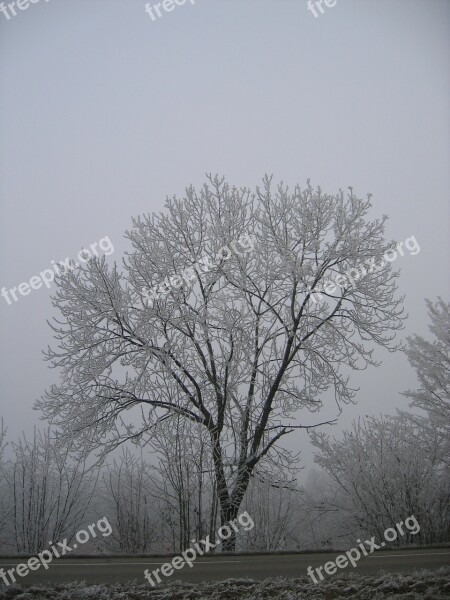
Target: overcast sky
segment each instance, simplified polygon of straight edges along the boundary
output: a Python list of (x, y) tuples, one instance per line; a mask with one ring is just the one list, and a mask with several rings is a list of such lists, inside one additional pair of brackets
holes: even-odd
[[(288, 184), (311, 182), (330, 193), (352, 185), (357, 195), (374, 194), (374, 217), (389, 214), (388, 238), (400, 241), (414, 235), (422, 248), (418, 255), (400, 257), (394, 265), (402, 270), (400, 285), (410, 317), (404, 334), (428, 331), (424, 297), (449, 299), (449, 246), (448, 242), (450, 139), (449, 135), (450, 2), (443, 0), (340, 0), (315, 18), (304, 0), (195, 0), (151, 20), (143, 0), (41, 0), (15, 15), (0, 13), (0, 286), (10, 289), (51, 267), (51, 262), (75, 256), (79, 249), (108, 236), (116, 249), (109, 259), (120, 261), (126, 246), (122, 236), (135, 215), (162, 209), (166, 195), (182, 194), (187, 184), (202, 185), (205, 172), (224, 174), (232, 185), (256, 187), (266, 172)], [(42, 360), (41, 352), (52, 340), (46, 320), (53, 315), (49, 291), (44, 286), (10, 305), (0, 296), (1, 411), (12, 439), (23, 430), (30, 432), (39, 418), (31, 406), (56, 376)], [(400, 392), (415, 384), (415, 376), (403, 355), (382, 354), (383, 365), (369, 373), (357, 374), (352, 381), (361, 386), (357, 406), (347, 407), (340, 419), (340, 429), (358, 415), (388, 413), (408, 406)], [(310, 465), (310, 451), (303, 433), (297, 433), (289, 445), (305, 449), (305, 463)]]

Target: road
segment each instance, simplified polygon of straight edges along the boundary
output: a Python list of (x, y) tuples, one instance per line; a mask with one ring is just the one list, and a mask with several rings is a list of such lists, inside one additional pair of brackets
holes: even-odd
[[(216, 556), (212, 555), (197, 559), (192, 568), (185, 566), (169, 578), (162, 577), (164, 581), (179, 579), (185, 581), (196, 582), (210, 580), (221, 580), (229, 578), (246, 578), (261, 579), (278, 576), (295, 577), (305, 576), (307, 567), (311, 565), (313, 569), (335, 559), (339, 553), (313, 553), (305, 554)], [(146, 583), (143, 574), (145, 569), (152, 571), (160, 567), (165, 561), (161, 558), (91, 558), (67, 559), (61, 558), (52, 562), (47, 570), (41, 567), (22, 578), (17, 576), (17, 582), (26, 585), (38, 583), (61, 583), (78, 580), (83, 580), (90, 584), (125, 582), (136, 579), (138, 583)], [(381, 570), (392, 572), (406, 572), (422, 568), (434, 569), (450, 565), (450, 548), (440, 548), (438, 549), (418, 549), (376, 552), (360, 560), (355, 569), (350, 566), (343, 570), (351, 570), (358, 574), (365, 575), (375, 574)], [(26, 559), (0, 559), (0, 568), (10, 569)]]

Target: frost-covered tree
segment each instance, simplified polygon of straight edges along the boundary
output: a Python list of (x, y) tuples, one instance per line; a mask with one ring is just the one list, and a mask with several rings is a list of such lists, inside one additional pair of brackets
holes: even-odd
[(177, 415), (157, 425), (150, 444), (159, 458), (154, 468), (157, 475), (153, 481), (154, 492), (158, 502), (159, 511), (163, 516), (161, 520), (161, 528), (170, 551), (177, 552), (182, 551), (192, 545), (191, 538), (203, 539), (207, 533), (213, 542), (215, 538), (217, 497), (215, 490), (210, 444), (204, 429), (198, 424), (194, 424)]
[[(422, 430), (405, 414), (393, 417), (367, 418), (354, 423), (352, 429), (344, 431), (342, 439), (335, 439), (321, 433), (312, 433), (313, 443), (317, 450), (315, 460), (331, 478), (332, 493), (316, 506), (316, 510), (328, 511), (333, 510), (348, 516), (343, 522), (352, 525), (354, 532), (364, 531), (382, 536), (385, 529), (414, 514), (421, 526), (420, 533), (412, 538), (414, 542), (430, 543), (448, 541), (450, 522), (450, 480), (442, 477), (442, 466), (438, 433), (432, 444), (429, 438), (426, 444), (422, 443)], [(407, 543), (408, 537), (398, 537), (397, 543)]]
[[(348, 371), (375, 364), (372, 354), (374, 344), (395, 350), (395, 333), (402, 325), (402, 299), (397, 296), (396, 274), (388, 261), (378, 262), (378, 258), (394, 245), (384, 240), (385, 219), (370, 220), (371, 199), (358, 199), (352, 192), (327, 195), (321, 189), (275, 186), (268, 176), (254, 194), (249, 189), (230, 187), (223, 179), (210, 177), (200, 191), (188, 187), (184, 199), (167, 199), (166, 212), (136, 218), (127, 236), (132, 246), (121, 267), (107, 265), (104, 258), (94, 259), (60, 277), (53, 303), (59, 314), (53, 325), (57, 346), (47, 354), (52, 366), (60, 368), (61, 382), (50, 389), (37, 405), (68, 435), (77, 435), (81, 449), (95, 442), (105, 452), (127, 439), (148, 440), (156, 423), (174, 413), (203, 427), (209, 440), (222, 524), (236, 517), (254, 468), (271, 456), (274, 461), (283, 454), (279, 440), (304, 425), (295, 421), (299, 410), (320, 411), (326, 392), (331, 389), (337, 406), (353, 400), (354, 391), (349, 384)], [(351, 270), (363, 264), (356, 283)], [(236, 542), (232, 537), (224, 546), (230, 551)], [(314, 292), (322, 290), (320, 301)]]
[(102, 501), (102, 512), (106, 507), (113, 523), (111, 536), (105, 542), (112, 545), (113, 549), (128, 553), (140, 553), (147, 552), (153, 549), (159, 538), (159, 529), (158, 516), (155, 510), (155, 497), (153, 491), (151, 468), (145, 461), (142, 456), (135, 456), (128, 450), (124, 450), (119, 458), (114, 460), (112, 465), (107, 467), (102, 478), (102, 490), (100, 494)]
[(417, 423), (433, 436), (435, 432), (440, 433), (440, 441), (443, 459), (448, 463), (450, 462), (450, 303), (446, 303), (440, 298), (435, 302), (426, 299), (431, 324), (429, 328), (435, 339), (431, 342), (417, 335), (408, 338), (406, 353), (411, 364), (416, 371), (420, 385), (419, 389), (406, 391), (404, 395), (412, 400), (411, 406), (426, 411), (427, 418), (416, 418)]
[(87, 468), (83, 458), (71, 456), (70, 445), (55, 444), (50, 431), (35, 431), (31, 442), (26, 439), (11, 443), (12, 457), (4, 469), (3, 473), (11, 500), (12, 510), (9, 522), (17, 552), (35, 553), (48, 547), (48, 543), (66, 538), (70, 541), (82, 525), (94, 491), (97, 478), (97, 470)]
[(296, 502), (298, 493), (294, 481), (289, 477), (289, 473), (285, 473), (283, 477), (268, 479), (258, 473), (258, 469), (255, 469), (243, 502), (243, 508), (251, 515), (253, 515), (258, 526), (247, 532), (240, 532), (241, 542), (240, 547), (248, 551), (268, 551), (287, 550), (295, 547), (295, 541), (294, 530), (297, 520), (296, 510), (298, 506)]
[(0, 497), (0, 541), (5, 543), (5, 526), (11, 516), (12, 508), (11, 500), (5, 476), (6, 465), (4, 457), (4, 452), (7, 444), (6, 441), (6, 429), (2, 418), (0, 421)]
[(6, 427), (5, 429), (3, 418), (0, 421), (0, 460), (2, 460), (4, 455), (4, 451), (6, 447)]

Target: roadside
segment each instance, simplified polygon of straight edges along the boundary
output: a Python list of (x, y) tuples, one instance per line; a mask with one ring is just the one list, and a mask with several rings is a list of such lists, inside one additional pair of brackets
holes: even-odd
[(167, 598), (194, 598), (198, 600), (226, 600), (238, 598), (242, 600), (252, 600), (269, 598), (273, 600), (291, 599), (296, 600), (338, 600), (350, 597), (368, 600), (387, 600), (393, 598), (397, 600), (444, 600), (449, 597), (450, 585), (450, 566), (433, 571), (422, 570), (409, 574), (386, 574), (368, 577), (358, 577), (354, 573), (335, 577), (316, 586), (306, 577), (293, 579), (273, 578), (257, 581), (249, 579), (229, 579), (225, 581), (193, 584), (176, 582), (153, 588), (149, 585), (141, 585), (126, 583), (109, 586), (105, 585), (87, 586), (81, 583), (53, 586), (36, 585), (30, 588), (15, 586), (4, 592), (0, 590), (0, 600), (24, 599), (31, 600), (85, 600), (90, 597), (99, 600), (167, 600)]

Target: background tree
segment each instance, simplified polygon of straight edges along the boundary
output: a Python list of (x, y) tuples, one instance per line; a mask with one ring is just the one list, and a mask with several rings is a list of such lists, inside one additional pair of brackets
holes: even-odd
[(253, 473), (244, 499), (243, 506), (250, 515), (253, 515), (258, 526), (247, 532), (240, 532), (242, 541), (240, 547), (248, 551), (268, 551), (285, 550), (295, 546), (295, 531), (298, 519), (297, 511), (298, 505), (297, 501), (298, 493), (295, 482), (289, 472), (279, 473), (277, 478), (273, 477), (268, 478), (265, 474), (261, 475), (256, 467)]
[(3, 543), (7, 543), (6, 535), (6, 523), (10, 520), (12, 511), (13, 509), (5, 475), (6, 469), (5, 457), (4, 457), (6, 445), (6, 429), (2, 418), (0, 421), (0, 472), (1, 476), (0, 481), (0, 541)]
[(113, 465), (107, 467), (102, 479), (103, 512), (107, 508), (111, 517), (113, 531), (110, 538), (106, 538), (107, 542), (112, 544), (113, 548), (125, 553), (143, 553), (152, 550), (160, 538), (158, 534), (159, 529), (158, 516), (155, 510), (155, 497), (152, 491), (152, 477), (150, 465), (146, 463), (142, 456), (136, 457), (129, 450), (125, 450), (119, 458), (114, 460)]
[[(183, 199), (167, 199), (165, 213), (136, 218), (127, 237), (132, 245), (122, 268), (108, 266), (103, 258), (90, 261), (59, 278), (54, 304), (60, 315), (52, 324), (58, 347), (47, 352), (52, 365), (60, 369), (61, 383), (52, 387), (37, 405), (67, 434), (77, 436), (80, 449), (90, 446), (93, 440), (105, 453), (126, 439), (149, 439), (155, 423), (174, 413), (202, 426), (208, 437), (222, 524), (236, 516), (254, 469), (275, 451), (282, 437), (305, 426), (294, 421), (299, 409), (318, 412), (329, 389), (337, 405), (353, 400), (354, 392), (349, 384), (348, 371), (374, 365), (373, 344), (393, 350), (395, 333), (402, 325), (402, 299), (396, 296), (396, 276), (389, 262), (377, 263), (378, 258), (392, 245), (383, 240), (385, 219), (369, 221), (371, 201), (358, 199), (352, 191), (331, 196), (312, 188), (273, 186), (269, 176), (255, 192), (230, 186), (222, 179), (210, 177), (199, 193), (191, 186)], [(332, 286), (329, 280), (363, 262), (371, 267), (362, 269), (356, 286), (349, 277), (341, 277), (341, 287)], [(149, 303), (148, 289), (168, 278), (163, 295)], [(325, 289), (321, 302), (312, 295), (319, 289)], [(234, 537), (225, 544), (225, 550), (234, 549)]]
[(12, 511), (11, 526), (17, 552), (35, 553), (48, 547), (49, 541), (57, 541), (67, 538), (69, 543), (82, 524), (95, 489), (98, 472), (94, 469), (88, 469), (83, 458), (74, 458), (71, 454), (70, 445), (55, 444), (49, 429), (43, 432), (35, 430), (32, 443), (24, 439), (11, 444), (13, 455), (11, 460), (5, 468), (4, 475), (11, 499)]
[(431, 435), (435, 432), (439, 433), (443, 459), (450, 465), (450, 303), (446, 303), (440, 298), (435, 302), (426, 299), (429, 317), (431, 321), (429, 328), (435, 338), (431, 342), (417, 335), (408, 338), (406, 353), (411, 365), (416, 371), (420, 385), (419, 389), (414, 391), (408, 390), (404, 395), (412, 400), (411, 406), (425, 411), (427, 418), (415, 417), (417, 424), (428, 430)]
[[(153, 481), (153, 485), (161, 514), (166, 515), (162, 522), (162, 527), (166, 532), (166, 540), (171, 543), (170, 550), (174, 552), (182, 551), (192, 545), (191, 538), (202, 539), (209, 533), (210, 539), (214, 540), (216, 498), (209, 440), (201, 426), (197, 424), (192, 424), (181, 416), (176, 415), (158, 424), (152, 437), (151, 444), (159, 460), (154, 469), (156, 476)], [(213, 532), (211, 526), (214, 521)]]
[(415, 516), (421, 526), (420, 533), (409, 540), (408, 535), (398, 538), (397, 543), (403, 544), (413, 540), (417, 543), (431, 543), (448, 541), (450, 522), (450, 480), (442, 477), (442, 466), (439, 435), (435, 434), (434, 439), (429, 438), (426, 444), (421, 442), (422, 431), (407, 414), (394, 417), (370, 417), (353, 424), (353, 429), (345, 431), (341, 440), (332, 439), (321, 433), (312, 433), (313, 442), (317, 450), (316, 461), (331, 478), (332, 488), (331, 498), (322, 499), (317, 509), (334, 510), (348, 515), (347, 522), (353, 529), (354, 533), (365, 532), (375, 534), (381, 539), (385, 529), (411, 515)]

